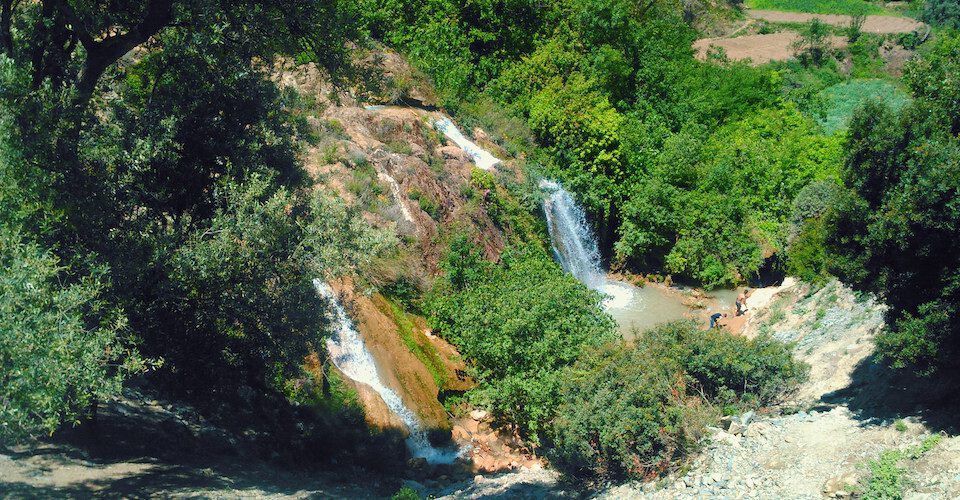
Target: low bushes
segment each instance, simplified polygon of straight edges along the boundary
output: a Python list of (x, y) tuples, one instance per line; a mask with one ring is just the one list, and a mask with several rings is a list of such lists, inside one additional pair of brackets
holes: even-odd
[(710, 409), (687, 397), (682, 369), (675, 359), (657, 356), (652, 350), (616, 343), (584, 354), (570, 372), (563, 387), (563, 401), (554, 424), (552, 460), (559, 469), (573, 476), (618, 477), (628, 476), (641, 478), (648, 475), (655, 475), (673, 464), (675, 460), (697, 444), (700, 426), (697, 421), (709, 416)]
[(497, 417), (514, 424), (532, 440), (536, 440), (546, 424), (554, 417), (559, 401), (559, 390), (565, 369), (574, 363), (585, 347), (601, 345), (616, 338), (614, 321), (600, 308), (602, 297), (563, 271), (542, 249), (531, 246), (506, 248), (499, 265), (484, 260), (476, 247), (463, 236), (453, 240), (445, 265), (445, 274), (425, 300), (424, 309), (433, 330), (455, 345), (473, 367), (473, 375), (480, 384), (470, 395), (474, 402), (490, 408)]
[(676, 463), (696, 447), (705, 425), (719, 417), (719, 405), (734, 410), (743, 403), (768, 404), (804, 379), (807, 367), (791, 358), (789, 347), (769, 337), (750, 339), (732, 335), (722, 330), (700, 331), (694, 322), (682, 321), (661, 326), (642, 335), (633, 344), (615, 343), (584, 353), (567, 374), (561, 391), (562, 403), (553, 424), (551, 457), (559, 469), (572, 476), (604, 478), (643, 478), (655, 476)]
[(643, 337), (646, 348), (666, 354), (679, 362), (686, 375), (688, 384), (698, 390), (713, 403), (727, 405), (736, 405), (740, 403), (762, 405), (772, 403), (783, 393), (804, 380), (807, 374), (807, 366), (792, 358), (789, 346), (768, 336), (761, 336), (751, 339), (729, 333), (721, 329), (699, 330), (694, 323), (680, 322), (652, 330)]

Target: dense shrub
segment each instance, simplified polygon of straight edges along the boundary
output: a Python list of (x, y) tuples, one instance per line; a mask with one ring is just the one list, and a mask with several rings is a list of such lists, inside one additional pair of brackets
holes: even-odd
[(427, 299), (425, 306), (430, 324), (436, 332), (456, 345), (461, 353), (471, 362), (480, 385), (473, 394), (475, 400), (490, 407), (496, 415), (516, 424), (533, 437), (556, 412), (563, 369), (572, 364), (586, 346), (599, 345), (616, 337), (613, 320), (600, 309), (601, 296), (567, 274), (540, 248), (508, 248), (499, 265), (485, 261), (465, 237), (455, 239), (445, 265), (445, 274)]
[(566, 376), (563, 388), (563, 403), (554, 422), (552, 462), (566, 473), (574, 476), (617, 477), (642, 477), (663, 471), (696, 445), (700, 430), (698, 422), (710, 410), (687, 398), (683, 374), (676, 360), (659, 356), (649, 349), (617, 343), (586, 352)]
[(841, 188), (834, 180), (814, 182), (801, 189), (794, 200), (792, 208), (790, 241), (787, 250), (786, 271), (790, 275), (811, 283), (822, 284), (830, 277), (830, 261), (826, 246), (828, 231), (824, 217), (828, 211), (837, 205)]
[[(950, 130), (951, 122), (943, 117), (951, 111), (940, 108), (942, 95), (925, 88), (916, 103), (897, 114), (881, 103), (868, 102), (855, 114), (850, 127), (849, 154), (843, 177), (848, 190), (840, 199), (835, 213), (829, 214), (827, 222), (831, 230), (827, 238), (830, 264), (839, 277), (856, 289), (877, 294), (889, 307), (886, 317), (888, 327), (877, 338), (877, 356), (896, 368), (912, 367), (925, 374), (944, 366), (956, 367), (960, 343), (960, 329), (952, 319), (960, 310), (956, 292), (960, 277), (960, 211), (956, 203), (960, 192), (960, 143)], [(924, 65), (918, 62), (913, 71)]]
[(912, 58), (905, 67), (904, 80), (915, 97), (928, 100), (936, 104), (945, 114), (954, 135), (960, 133), (960, 82), (956, 76), (960, 71), (960, 33), (946, 31), (939, 34), (935, 43), (922, 52), (922, 57)]
[(960, 1), (956, 0), (926, 0), (923, 4), (922, 20), (928, 23), (954, 29), (960, 29)]
[(781, 109), (765, 110), (719, 128), (707, 137), (700, 136), (693, 130), (674, 135), (664, 141), (659, 154), (650, 154), (644, 162), (651, 180), (637, 181), (630, 196), (622, 205), (619, 239), (614, 249), (622, 260), (638, 260), (645, 264), (657, 264), (649, 255), (663, 254), (663, 266), (669, 272), (691, 277), (708, 286), (732, 284), (757, 272), (764, 263), (764, 254), (785, 249), (790, 231), (791, 201), (809, 182), (838, 178), (841, 159), (841, 138), (824, 136), (812, 121), (789, 104)]
[(574, 476), (647, 478), (659, 474), (676, 463), (696, 447), (704, 426), (717, 417), (719, 405), (736, 407), (739, 403), (768, 404), (804, 379), (807, 367), (792, 359), (789, 347), (768, 337), (750, 340), (719, 329), (701, 331), (694, 322), (682, 321), (660, 326), (639, 336), (633, 344), (616, 343), (585, 352), (567, 374), (562, 388), (563, 402), (553, 425), (551, 458), (562, 471)]
[(682, 322), (652, 330), (643, 335), (643, 342), (654, 352), (667, 353), (680, 364), (690, 385), (703, 393), (712, 402), (725, 405), (741, 403), (768, 405), (785, 392), (806, 379), (807, 366), (793, 359), (789, 346), (768, 336), (761, 336), (751, 339), (730, 333), (722, 329), (699, 330), (694, 323)]

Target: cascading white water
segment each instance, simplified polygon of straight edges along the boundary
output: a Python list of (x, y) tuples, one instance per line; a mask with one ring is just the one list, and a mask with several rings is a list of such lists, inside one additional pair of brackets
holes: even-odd
[(542, 180), (539, 186), (550, 194), (544, 200), (544, 210), (553, 251), (564, 270), (570, 273), (590, 288), (602, 292), (608, 296), (603, 305), (608, 309), (620, 309), (628, 306), (634, 298), (633, 286), (608, 279), (601, 265), (597, 241), (587, 221), (585, 212), (575, 201), (571, 195), (557, 183), (552, 181)]
[(334, 333), (327, 341), (327, 347), (334, 365), (345, 375), (355, 381), (369, 386), (379, 394), (389, 409), (401, 418), (410, 433), (407, 444), (412, 456), (426, 459), (428, 463), (451, 463), (460, 456), (461, 451), (454, 449), (439, 449), (431, 445), (415, 414), (405, 406), (399, 395), (393, 390), (385, 385), (380, 377), (374, 360), (337, 297), (333, 289), (327, 283), (315, 278), (313, 283), (318, 293), (331, 303), (327, 315), (334, 326)]
[(490, 153), (465, 137), (452, 121), (449, 117), (445, 117), (435, 122), (435, 127), (448, 138), (455, 143), (469, 155), (477, 167), (486, 170), (491, 170), (502, 161), (495, 157)]
[(378, 177), (382, 180), (386, 181), (390, 186), (391, 192), (396, 202), (400, 206), (401, 213), (405, 220), (409, 222), (414, 222), (413, 216), (407, 207), (404, 202), (404, 198), (401, 192), (398, 182), (390, 175), (384, 172), (378, 172)]

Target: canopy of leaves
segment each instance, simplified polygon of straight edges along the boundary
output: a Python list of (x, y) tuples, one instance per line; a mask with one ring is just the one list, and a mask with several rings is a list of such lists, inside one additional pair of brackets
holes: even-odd
[(265, 67), (278, 54), (316, 61), (337, 81), (354, 73), (349, 56), (363, 41), (353, 1), (234, 2), (159, 0), (124, 2), (45, 0), (36, 2), (0, 1), (0, 132), (0, 234), (4, 276), (0, 285), (0, 359), (5, 367), (0, 411), (4, 432), (48, 430), (81, 417), (92, 402), (116, 392), (127, 368), (143, 368), (137, 350), (164, 362), (159, 374), (176, 389), (207, 396), (242, 383), (278, 395), (286, 377), (297, 375), (309, 349), (323, 354), (323, 310), (309, 279), (355, 272), (395, 240), (363, 223), (356, 212), (310, 189), (309, 180), (299, 161), (290, 116)]
[(614, 343), (584, 353), (573, 367), (567, 370), (562, 389), (562, 403), (552, 427), (552, 461), (569, 475), (599, 478), (651, 478), (670, 468), (696, 447), (704, 427), (717, 417), (719, 406), (768, 404), (792, 389), (806, 377), (808, 367), (792, 359), (789, 346), (767, 337), (749, 340), (717, 328), (702, 332), (694, 322), (684, 321), (663, 325), (643, 333), (632, 344)]
[[(779, 73), (742, 64), (697, 62), (690, 47), (696, 33), (683, 20), (681, 9), (669, 2), (593, 1), (567, 0), (554, 2), (502, 1), (457, 3), (437, 0), (416, 4), (378, 1), (369, 20), (375, 36), (407, 50), (449, 98), (445, 103), (455, 111), (464, 99), (491, 99), (526, 121), (542, 148), (533, 154), (547, 175), (562, 182), (588, 210), (600, 236), (602, 253), (616, 262), (681, 275), (712, 287), (747, 280), (771, 254), (784, 249), (785, 207), (806, 181), (835, 175), (839, 161), (839, 139), (823, 139), (817, 127), (780, 102), (782, 80)], [(494, 34), (510, 38), (526, 32), (515, 44), (501, 44)]]
[(530, 247), (513, 248), (506, 251), (500, 264), (485, 262), (466, 238), (460, 237), (454, 241), (446, 262), (444, 277), (426, 301), (429, 322), (436, 332), (454, 344), (473, 365), (480, 385), (475, 395), (499, 416), (517, 424), (520, 429), (534, 437), (555, 414), (563, 368), (573, 363), (586, 346), (596, 346), (616, 337), (613, 320), (600, 308), (601, 296), (567, 274), (541, 249)]
[(949, 129), (949, 122), (935, 104), (918, 102), (898, 115), (879, 103), (869, 103), (859, 110), (851, 124), (850, 151), (843, 178), (851, 192), (843, 197), (835, 214), (827, 218), (834, 231), (828, 238), (836, 273), (857, 288), (878, 294), (890, 307), (887, 318), (891, 328), (878, 337), (878, 356), (898, 368), (914, 365), (923, 373), (943, 364), (954, 365), (960, 334), (951, 319), (957, 311), (957, 287), (960, 282), (960, 263), (956, 258), (960, 225), (958, 170), (960, 166), (960, 145)]

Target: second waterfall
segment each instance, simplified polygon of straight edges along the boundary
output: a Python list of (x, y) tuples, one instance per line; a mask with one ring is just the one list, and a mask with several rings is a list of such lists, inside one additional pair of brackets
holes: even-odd
[(607, 295), (604, 305), (606, 309), (621, 309), (630, 305), (634, 298), (634, 288), (627, 284), (608, 279), (602, 267), (597, 240), (588, 223), (585, 212), (575, 201), (569, 192), (562, 188), (558, 183), (550, 181), (541, 181), (540, 185), (548, 194), (544, 201), (544, 211), (554, 253), (564, 270), (570, 273), (590, 288), (601, 292)]

